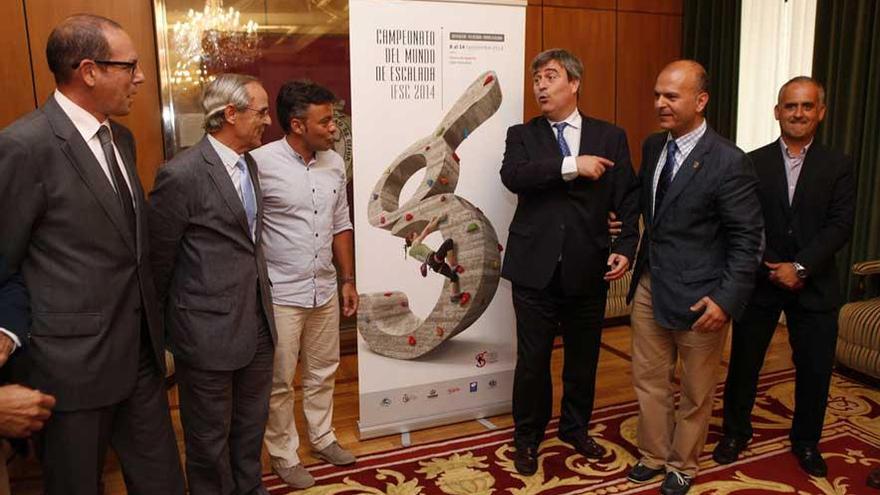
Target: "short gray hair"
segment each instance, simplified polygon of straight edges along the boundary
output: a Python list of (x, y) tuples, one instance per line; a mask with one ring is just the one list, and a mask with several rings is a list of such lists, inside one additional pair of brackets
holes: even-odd
[(551, 61), (555, 60), (565, 69), (570, 80), (581, 80), (583, 73), (583, 64), (577, 57), (568, 51), (560, 48), (552, 48), (539, 53), (533, 60), (530, 67), (533, 75), (541, 68)]
[(794, 77), (783, 84), (778, 93), (777, 98), (777, 104), (781, 99), (782, 95), (786, 88), (791, 85), (797, 83), (807, 83), (815, 85), (818, 91), (819, 97), (819, 103), (823, 105), (825, 104), (825, 89), (822, 83), (811, 77), (802, 75)]
[(257, 78), (248, 75), (229, 73), (224, 73), (219, 75), (205, 87), (202, 98), (202, 106), (205, 114), (204, 127), (208, 134), (221, 130), (225, 122), (225, 107), (231, 104), (239, 111), (244, 110), (250, 103), (250, 98), (246, 86), (251, 83), (260, 82)]

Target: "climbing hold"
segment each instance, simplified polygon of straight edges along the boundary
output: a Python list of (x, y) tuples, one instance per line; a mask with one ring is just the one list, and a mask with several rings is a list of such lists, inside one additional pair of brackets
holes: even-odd
[(386, 297), (390, 297), (392, 296), (392, 292), (385, 292), (383, 295)]
[(380, 224), (384, 224), (386, 221), (385, 217), (384, 216), (384, 215), (380, 217)]
[(440, 176), (438, 179), (439, 182), (443, 185), (448, 185), (449, 181), (445, 176)]
[(490, 73), (485, 79), (483, 85), (485, 86), (491, 83), (494, 79), (494, 78)]
[(436, 137), (442, 136), (445, 131), (445, 127), (440, 127), (435, 134)]
[(413, 219), (413, 215), (411, 213), (407, 213), (404, 218), (405, 218), (406, 221), (411, 221)]
[(497, 246), (499, 252), (502, 252), (504, 250), (503, 246), (499, 243)]
[(458, 265), (455, 267), (455, 271), (460, 274), (465, 272), (465, 270), (463, 266), (462, 265)]
[(480, 227), (476, 224), (478, 223), (471, 223), (467, 225), (466, 231), (469, 232), (469, 233), (477, 231), (479, 228)]
[(460, 159), (458, 155), (457, 155), (454, 151), (452, 156), (454, 160), (458, 163), (460, 163)]
[(471, 294), (468, 292), (464, 292), (461, 294), (460, 301), (460, 306), (464, 306), (467, 305), (471, 298)]
[(443, 336), (445, 332), (444, 328), (438, 326), (437, 328), (436, 326), (435, 332), (438, 337), (442, 337)]
[(407, 340), (409, 345), (411, 346), (415, 346), (416, 344), (416, 340), (414, 336), (410, 335)]

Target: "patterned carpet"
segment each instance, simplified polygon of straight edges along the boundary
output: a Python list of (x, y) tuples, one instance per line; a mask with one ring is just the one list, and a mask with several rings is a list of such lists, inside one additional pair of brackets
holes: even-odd
[[(659, 483), (636, 485), (625, 480), (626, 473), (635, 462), (636, 404), (632, 402), (598, 409), (594, 412), (591, 432), (610, 452), (600, 462), (588, 462), (556, 438), (556, 423), (552, 422), (540, 450), (540, 470), (532, 477), (517, 475), (512, 462), (511, 429), (498, 430), (478, 435), (364, 456), (353, 466), (342, 468), (322, 464), (309, 468), (318, 481), (317, 485), (300, 493), (312, 495), (357, 494), (417, 495), (442, 494), (458, 495), (471, 494), (551, 495), (574, 494), (594, 495), (658, 493)], [(864, 481), (871, 468), (880, 466), (880, 392), (838, 375), (834, 375), (821, 448), (829, 467), (828, 479), (811, 478), (802, 473), (789, 450), (788, 432), (794, 400), (793, 370), (763, 375), (753, 417), (755, 437), (738, 462), (721, 467), (711, 460), (711, 452), (719, 437), (721, 409), (721, 386), (716, 396), (710, 436), (701, 459), (701, 470), (691, 494), (704, 495), (792, 493), (800, 495), (858, 495), (880, 493), (865, 486)], [(264, 480), (272, 494), (295, 493), (273, 474)]]

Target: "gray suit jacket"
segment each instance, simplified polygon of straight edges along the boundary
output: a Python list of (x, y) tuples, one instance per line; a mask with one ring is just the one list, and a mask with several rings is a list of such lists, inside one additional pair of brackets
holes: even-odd
[(227, 371), (241, 368), (250, 363), (256, 352), (259, 331), (267, 324), (275, 342), (276, 338), (267, 267), (261, 242), (262, 220), (262, 196), (255, 164), (250, 155), (246, 155), (258, 207), (255, 242), (251, 239), (243, 206), (226, 169), (206, 136), (199, 143), (174, 157), (159, 170), (151, 196), (150, 236), (157, 287), (169, 335), (169, 345), (176, 358), (194, 367), (206, 370)]
[(652, 186), (655, 173), (660, 173), (657, 164), (667, 136), (664, 132), (647, 137), (643, 147), (643, 163), (640, 170), (641, 188), (641, 206), (645, 227), (634, 271), (628, 299), (632, 299), (642, 273), (646, 269), (650, 269), (654, 317), (661, 326), (674, 329), (689, 329), (700, 315), (688, 309), (703, 296), (708, 296), (735, 319), (742, 313), (753, 290), (756, 270), (760, 259), (763, 222), (757, 191), (757, 178), (750, 160), (738, 147), (708, 129), (677, 172), (658, 211), (652, 211)]
[(24, 380), (31, 386), (56, 396), (58, 410), (65, 411), (96, 408), (119, 402), (132, 392), (137, 374), (142, 319), (146, 320), (158, 369), (164, 374), (164, 331), (159, 317), (146, 240), (147, 225), (144, 197), (136, 169), (134, 139), (124, 126), (111, 122), (114, 139), (125, 164), (135, 203), (137, 235), (132, 236), (113, 187), (80, 134), (53, 97), (42, 107), (16, 121), (0, 133), (0, 256), (6, 257), (10, 271), (20, 271), (29, 290), (32, 321), (27, 337), (29, 347)]

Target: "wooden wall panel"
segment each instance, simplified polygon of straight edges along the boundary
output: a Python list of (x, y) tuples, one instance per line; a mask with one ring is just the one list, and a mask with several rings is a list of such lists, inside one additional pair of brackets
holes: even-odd
[(590, 9), (615, 10), (615, 0), (543, 0), (543, 4), (546, 6), (551, 6), (584, 9)]
[(618, 0), (617, 7), (618, 11), (626, 11), (646, 13), (671, 14), (678, 15), (682, 15), (682, 0)]
[(544, 49), (559, 47), (569, 50), (581, 59), (584, 65), (584, 74), (580, 90), (579, 108), (590, 115), (611, 122), (615, 122), (615, 12), (602, 10), (559, 8), (545, 6), (543, 10), (543, 35)]
[(112, 19), (121, 24), (131, 37), (138, 52), (141, 67), (147, 79), (140, 87), (130, 115), (118, 120), (131, 129), (137, 142), (139, 174), (146, 190), (151, 189), (156, 171), (164, 160), (157, 60), (152, 7), (151, 0), (66, 0), (62, 2), (53, 2), (42, 0), (25, 0), (29, 34), (33, 57), (33, 69), (37, 100), (42, 104), (55, 88), (54, 80), (45, 60), (45, 47), (48, 36), (54, 26), (69, 15), (82, 12), (98, 14)]
[(618, 12), (617, 65), (617, 124), (626, 130), (634, 166), (638, 168), (641, 163), (641, 143), (649, 134), (658, 130), (656, 115), (653, 108), (653, 87), (658, 73), (667, 63), (681, 57), (681, 16)]
[(524, 122), (541, 113), (535, 99), (532, 87), (532, 79), (530, 67), (531, 62), (536, 55), (542, 51), (542, 17), (541, 6), (527, 6), (525, 35), (524, 86)]
[(5, 127), (19, 117), (31, 111), (36, 108), (28, 42), (26, 32), (23, 0), (3, 0), (0, 4), (0, 19), (5, 19), (4, 26), (0, 33), (0, 91), (4, 98), (3, 105), (0, 105), (0, 128)]

